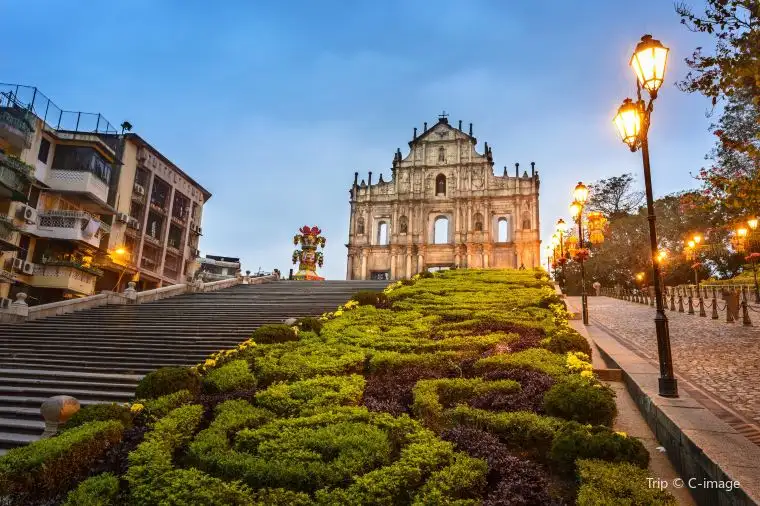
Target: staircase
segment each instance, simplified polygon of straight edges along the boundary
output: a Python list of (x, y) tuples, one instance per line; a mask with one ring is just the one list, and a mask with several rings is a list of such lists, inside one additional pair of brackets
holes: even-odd
[(9, 448), (37, 440), (45, 427), (39, 409), (43, 400), (55, 395), (72, 395), (83, 405), (107, 402), (126, 402), (132, 399), (138, 380), (150, 371), (167, 366), (190, 366), (200, 362), (213, 352), (231, 347), (248, 338), (253, 330), (266, 323), (279, 323), (287, 318), (314, 315), (333, 310), (359, 290), (382, 290), (387, 281), (330, 281), (312, 282), (278, 281), (256, 285), (238, 285), (214, 292), (181, 295), (138, 305), (111, 305), (19, 324), (0, 324), (0, 455)]

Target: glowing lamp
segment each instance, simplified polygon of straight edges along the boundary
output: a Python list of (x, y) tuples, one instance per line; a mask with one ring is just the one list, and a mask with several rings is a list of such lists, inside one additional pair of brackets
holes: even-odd
[(641, 112), (638, 106), (632, 102), (630, 98), (626, 98), (620, 107), (613, 121), (623, 142), (629, 146), (631, 150), (635, 150), (637, 146), (642, 125), (642, 121)]
[(747, 220), (747, 223), (750, 229), (754, 230), (757, 229), (758, 224), (758, 220), (756, 217)]
[(114, 254), (118, 255), (119, 256), (125, 255), (127, 252), (128, 251), (124, 248), (121, 247), (114, 250)]
[(693, 238), (693, 241), (697, 244), (699, 244), (701, 242), (702, 238), (702, 236), (698, 234), (695, 234)]
[(692, 249), (696, 246), (696, 244), (694, 240), (690, 240), (689, 242), (688, 240), (687, 246)]
[(574, 201), (582, 205), (586, 203), (588, 197), (589, 191), (587, 187), (580, 181), (576, 186), (573, 192)]
[(556, 229), (558, 232), (562, 232), (565, 231), (566, 227), (566, 225), (565, 221), (561, 218), (559, 218), (556, 224)]
[(637, 76), (639, 82), (642, 87), (648, 90), (653, 97), (656, 95), (664, 80), (664, 76), (666, 68), (669, 49), (663, 46), (659, 40), (653, 39), (651, 35), (644, 35), (638, 44), (631, 58), (630, 64)]
[(736, 232), (737, 232), (738, 237), (742, 238), (746, 237), (748, 233), (748, 229), (744, 227), (739, 227)]
[(574, 201), (570, 206), (569, 208), (571, 216), (575, 219), (577, 219), (580, 215), (582, 208), (582, 204), (576, 201)]
[(644, 278), (644, 273), (639, 273), (635, 275), (637, 276), (636, 277), (637, 281), (642, 281)]

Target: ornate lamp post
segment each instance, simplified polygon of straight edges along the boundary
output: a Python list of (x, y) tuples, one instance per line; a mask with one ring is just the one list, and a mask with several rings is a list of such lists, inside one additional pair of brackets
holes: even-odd
[[(652, 261), (653, 279), (660, 279), (660, 269), (656, 258), (658, 247), (656, 232), (648, 141), (648, 131), (650, 126), (653, 103), (663, 82), (669, 50), (649, 35), (644, 35), (638, 45), (629, 62), (637, 77), (637, 101), (626, 98), (614, 119), (614, 123), (623, 142), (627, 144), (633, 153), (639, 148), (642, 154), (650, 237), (650, 244)], [(666, 397), (678, 397), (677, 379), (674, 378), (668, 321), (665, 314), (662, 290), (659, 283), (655, 283), (655, 304), (656, 308), (655, 325), (657, 337), (660, 370), (659, 387), (659, 395)], [(642, 88), (648, 92), (650, 97), (647, 104), (641, 97)]]
[[(755, 303), (757, 304), (760, 303), (760, 289), (758, 285), (757, 270), (757, 261), (760, 254), (753, 252), (751, 245), (747, 245), (749, 246), (747, 249), (748, 254), (747, 258), (748, 258), (752, 266), (753, 270)], [(758, 226), (758, 219), (754, 217), (747, 220), (747, 224), (752, 232), (754, 233)]]
[(687, 243), (687, 251), (690, 256), (690, 260), (694, 262), (691, 267), (694, 271), (696, 290), (698, 294), (700, 289), (699, 280), (699, 275), (698, 270), (701, 266), (699, 259), (699, 253), (698, 249), (702, 240), (702, 235), (696, 233)]
[(584, 325), (589, 325), (588, 312), (588, 304), (585, 280), (585, 271), (584, 262), (586, 254), (584, 247), (583, 226), (583, 209), (588, 197), (588, 188), (580, 181), (576, 186), (573, 192), (574, 200), (570, 207), (571, 214), (578, 224), (578, 229), (579, 249), (576, 255), (580, 264), (581, 272), (581, 286), (582, 290), (581, 294), (582, 304), (582, 317)]
[(561, 270), (562, 283), (560, 284), (561, 288), (564, 288), (566, 278), (565, 271), (565, 263), (566, 263), (564, 247), (564, 235), (566, 231), (566, 225), (565, 221), (561, 218), (559, 218), (556, 224), (556, 233), (558, 234), (560, 251), (560, 258), (559, 263)]

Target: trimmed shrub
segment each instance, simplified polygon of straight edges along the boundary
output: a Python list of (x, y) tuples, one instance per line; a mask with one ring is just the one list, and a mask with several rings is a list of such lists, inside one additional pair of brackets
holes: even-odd
[(319, 318), (311, 317), (302, 317), (297, 320), (296, 323), (300, 331), (309, 331), (314, 333), (319, 336), (321, 332), (323, 325), (322, 321), (319, 320)]
[(314, 502), (308, 494), (302, 493), (280, 488), (272, 489), (265, 488), (256, 491), (255, 496), (257, 500), (257, 506), (313, 506)]
[(645, 470), (649, 462), (649, 454), (641, 442), (637, 439), (628, 437), (622, 433), (614, 432), (603, 426), (582, 425), (575, 422), (567, 422), (556, 434), (549, 454), (550, 458), (560, 472), (571, 474), (575, 472), (575, 460), (580, 459), (598, 459), (613, 462), (629, 462)]
[(191, 468), (187, 469), (173, 469), (157, 477), (153, 482), (150, 490), (144, 490), (137, 504), (149, 506), (179, 505), (198, 506), (218, 505), (243, 506), (256, 506), (252, 491), (238, 481), (225, 481), (207, 474), (197, 469)]
[(23, 447), (12, 449), (0, 459), (0, 496), (13, 496), (19, 498), (19, 503), (23, 504), (33, 497), (51, 497), (67, 490), (74, 483), (86, 476), (90, 469), (109, 449), (120, 441), (124, 428), (120, 422), (114, 420), (89, 422), (48, 439), (41, 439)]
[(517, 369), (534, 369), (545, 373), (555, 378), (560, 378), (568, 373), (565, 356), (553, 353), (545, 349), (536, 348), (526, 350), (511, 354), (502, 354), (496, 355), (482, 359), (475, 363), (474, 367), (476, 372), (481, 374), (493, 371), (499, 371)]
[(134, 451), (129, 454), (129, 468), (126, 474), (126, 479), (130, 486), (130, 498), (133, 503), (144, 505), (159, 504), (163, 498), (156, 489), (161, 477), (172, 470), (172, 460), (174, 452), (189, 441), (193, 433), (200, 422), (203, 414), (203, 408), (199, 405), (188, 405), (177, 408), (156, 422), (152, 431), (147, 433), (144, 440)]
[(257, 383), (256, 379), (249, 369), (248, 361), (240, 359), (229, 362), (219, 367), (212, 369), (203, 379), (203, 391), (210, 394), (227, 392), (235, 390), (247, 390), (255, 388)]
[(251, 357), (254, 373), (259, 382), (259, 386), (266, 386), (278, 381), (289, 381), (305, 379), (322, 375), (339, 375), (363, 372), (367, 352), (359, 347), (337, 344), (290, 342), (276, 345), (256, 347), (251, 353)]
[(511, 455), (507, 446), (503, 444), (494, 435), (479, 429), (464, 427), (458, 427), (444, 432), (442, 438), (454, 443), (456, 450), (465, 452), (473, 457), (485, 460), (488, 466), (488, 494), (483, 504), (490, 506), (510, 505), (515, 506), (526, 506), (552, 504), (554, 502), (549, 494), (549, 481), (547, 473), (541, 466), (529, 461), (519, 459)]
[(455, 378), (449, 379), (420, 380), (413, 389), (414, 402), (412, 407), (415, 414), (429, 427), (437, 430), (441, 428), (444, 423), (444, 409), (449, 408), (456, 404), (469, 400), (473, 397), (490, 393), (509, 394), (520, 390), (520, 384), (512, 380), (485, 381), (480, 378)]
[(363, 291), (360, 291), (352, 296), (352, 300), (356, 300), (360, 306), (366, 305), (370, 305), (380, 309), (388, 308), (390, 305), (387, 294), (381, 291), (372, 291), (367, 290)]
[(148, 374), (139, 382), (136, 392), (136, 397), (140, 399), (153, 399), (177, 392), (181, 390), (187, 390), (194, 395), (198, 394), (200, 387), (200, 380), (197, 374), (188, 368), (180, 367), (167, 367), (159, 369)]
[(193, 399), (193, 394), (188, 390), (179, 390), (179, 391), (153, 399), (146, 400), (144, 404), (145, 411), (150, 415), (156, 418), (160, 418), (165, 416), (171, 411), (185, 404), (190, 403)]
[(591, 357), (592, 350), (587, 340), (581, 334), (570, 328), (563, 328), (551, 333), (550, 336), (540, 341), (540, 346), (558, 354), (564, 354), (568, 352), (582, 352)]
[(357, 406), (361, 400), (365, 384), (365, 379), (357, 374), (348, 376), (321, 376), (288, 384), (280, 383), (274, 385), (256, 395), (256, 401), (258, 405), (275, 413), (279, 416), (308, 416), (322, 409), (338, 406)]
[(518, 451), (536, 458), (545, 459), (547, 452), (551, 449), (557, 430), (567, 422), (554, 418), (527, 412), (504, 412), (494, 413), (459, 405), (451, 411), (450, 417), (452, 421), (462, 425), (484, 429), (498, 436), (501, 442), (505, 444), (510, 450)]
[(131, 428), (133, 421), (133, 416), (130, 407), (114, 403), (109, 404), (96, 404), (84, 406), (69, 419), (62, 428), (62, 430), (69, 430), (92, 421), (101, 421), (114, 420), (118, 421), (126, 428)]
[(570, 375), (553, 386), (544, 396), (544, 407), (546, 414), (579, 422), (595, 425), (604, 425), (611, 426), (617, 414), (614, 392), (609, 387), (598, 382), (575, 375)]
[(77, 487), (68, 494), (63, 506), (115, 506), (117, 503), (117, 499), (119, 491), (119, 479), (114, 475), (110, 473), (105, 473), (88, 478), (80, 483)]
[(497, 392), (490, 392), (473, 398), (468, 403), (471, 407), (493, 411), (532, 411), (538, 413), (544, 413), (543, 402), (545, 393), (551, 388), (555, 381), (552, 377), (540, 371), (529, 369), (511, 369), (513, 370), (495, 371), (484, 374), (483, 379), (489, 381), (507, 379), (517, 381), (521, 387), (518, 392), (504, 394)]
[(649, 476), (646, 471), (628, 463), (622, 463), (612, 464), (608, 462), (597, 460), (578, 460), (577, 465), (580, 486), (577, 499), (577, 506), (606, 506), (611, 504), (625, 506), (673, 506), (677, 504), (675, 498), (665, 491), (649, 485)]
[(253, 331), (251, 338), (257, 344), (269, 344), (282, 343), (292, 341), (297, 341), (298, 337), (296, 331), (290, 326), (283, 324), (265, 324)]

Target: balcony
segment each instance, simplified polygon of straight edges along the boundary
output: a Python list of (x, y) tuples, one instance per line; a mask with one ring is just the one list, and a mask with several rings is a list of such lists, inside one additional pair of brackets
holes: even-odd
[(78, 170), (54, 169), (50, 173), (46, 182), (51, 189), (63, 193), (77, 194), (82, 198), (81, 202), (83, 207), (88, 210), (97, 213), (113, 213), (113, 209), (107, 204), (108, 194), (108, 185), (94, 174), (88, 171)]
[(18, 249), (17, 242), (18, 244), (18, 235), (16, 232), (18, 229), (13, 220), (10, 216), (0, 215), (0, 251), (13, 251)]
[(31, 139), (34, 128), (34, 120), (28, 111), (14, 107), (12, 108), (3, 108), (0, 112), (0, 137), (4, 138), (9, 144), (19, 150), (23, 149), (27, 149), (31, 147)]
[(0, 154), (0, 196), (12, 198), (17, 201), (26, 201), (26, 197), (25, 192), (28, 182), (34, 180), (34, 168), (15, 157)]
[(41, 237), (56, 239), (78, 241), (99, 249), (102, 237), (110, 232), (110, 226), (98, 220), (86, 211), (42, 210), (39, 214), (37, 225), (29, 228), (28, 232)]
[(73, 263), (59, 262), (54, 262), (45, 264), (36, 264), (30, 282), (32, 286), (40, 288), (47, 288), (60, 289), (85, 295), (90, 295), (94, 293), (98, 270), (81, 266)]

